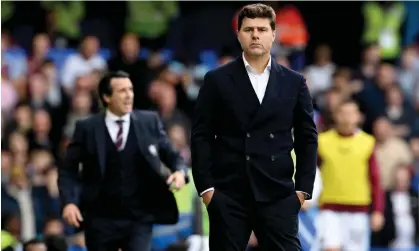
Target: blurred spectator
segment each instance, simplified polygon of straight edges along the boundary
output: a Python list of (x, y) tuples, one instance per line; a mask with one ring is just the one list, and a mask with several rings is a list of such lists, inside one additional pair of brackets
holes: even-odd
[(6, 31), (2, 30), (1, 39), (1, 58), (2, 68), (5, 67), (5, 74), (6, 78), (12, 81), (16, 87), (21, 88), (24, 86), (24, 80), (26, 76), (27, 72), (27, 64), (25, 56), (21, 53), (14, 53), (10, 50), (13, 47), (11, 35)]
[(307, 81), (310, 82), (310, 92), (314, 98), (320, 93), (328, 89), (332, 86), (332, 76), (336, 68), (335, 64), (332, 61), (331, 48), (327, 45), (320, 45), (316, 47), (314, 60), (314, 64), (308, 66), (305, 72), (305, 76), (307, 77)]
[(122, 37), (120, 45), (120, 49), (119, 53), (108, 62), (109, 70), (115, 71), (120, 70), (127, 72), (129, 74), (134, 87), (134, 107), (138, 109), (147, 109), (151, 107), (151, 101), (147, 95), (148, 91), (149, 83), (151, 79), (151, 72), (146, 60), (141, 59), (138, 57), (141, 49), (139, 39), (133, 34), (127, 33)]
[(150, 95), (152, 99), (157, 103), (158, 111), (166, 128), (168, 125), (175, 124), (180, 124), (185, 127), (189, 128), (189, 123), (188, 119), (176, 106), (176, 93), (175, 89), (172, 85), (167, 83), (166, 81), (175, 81), (175, 77), (172, 73), (168, 72), (165, 76), (163, 80), (157, 80), (153, 82), (150, 88)]
[(46, 12), (46, 29), (48, 34), (54, 42), (55, 46), (65, 46), (67, 45), (74, 46), (75, 42), (80, 38), (81, 34), (81, 28), (80, 23), (82, 19), (85, 15), (85, 7), (86, 3), (81, 1), (73, 2), (56, 2), (42, 1), (41, 3)]
[(376, 43), (370, 43), (372, 44), (367, 44), (364, 48), (362, 52), (362, 60), (360, 65), (353, 77), (360, 80), (364, 82), (364, 81), (368, 82), (373, 80), (376, 74), (378, 67), (379, 66), (381, 57), (380, 52), (380, 48), (378, 44)]
[(386, 193), (386, 198), (385, 225), (381, 231), (373, 234), (372, 239), (373, 246), (386, 247), (403, 250), (412, 250), (417, 245), (419, 245), (419, 200), (417, 192), (413, 191), (410, 186), (411, 180), (411, 170), (405, 165), (399, 165), (394, 170), (392, 177), (394, 180), (394, 184), (391, 189)]
[(401, 88), (408, 101), (412, 104), (417, 104), (419, 101), (419, 95), (415, 94), (419, 89), (419, 55), (416, 51), (414, 47), (408, 47), (403, 50), (401, 57), (401, 67), (399, 71), (398, 80), (400, 84), (400, 88)]
[(3, 70), (2, 70), (1, 91), (1, 111), (6, 114), (11, 113), (13, 109), (17, 103), (19, 98), (15, 88), (14, 87), (11, 82), (4, 78), (3, 77)]
[(386, 60), (395, 60), (400, 52), (401, 48), (401, 29), (405, 16), (405, 10), (403, 2), (365, 2), (363, 5), (364, 24), (363, 37), (363, 43), (369, 43), (374, 42), (379, 43), (381, 52), (382, 58)]
[(66, 102), (66, 95), (62, 86), (61, 85), (56, 66), (52, 60), (47, 59), (42, 61), (39, 66), (39, 70), (45, 79), (44, 80), (44, 84), (47, 88), (46, 93), (46, 98), (45, 98), (49, 105), (53, 108), (58, 108)]
[(2, 214), (1, 224), (2, 232), (4, 231), (8, 233), (14, 238), (13, 242), (20, 241), (21, 233), (21, 223), (20, 219), (18, 215), (13, 213), (9, 213), (5, 214)]
[(184, 160), (186, 164), (190, 164), (191, 159), (190, 147), (189, 149), (187, 134), (184, 126), (175, 124), (168, 128), (168, 135), (171, 141), (174, 146), (180, 153)]
[(30, 75), (38, 71), (43, 63), (47, 58), (50, 47), (51, 47), (49, 38), (47, 34), (41, 33), (43, 34), (36, 34), (32, 42), (32, 48), (31, 55), (28, 59), (28, 74)]
[(64, 128), (64, 134), (66, 139), (71, 139), (72, 136), (75, 128), (75, 125), (78, 120), (86, 118), (91, 115), (92, 101), (92, 97), (88, 92), (82, 91), (78, 91), (80, 92), (75, 93), (72, 98), (71, 110), (66, 119), (67, 122)]
[(318, 101), (318, 105), (321, 112), (321, 116), (318, 123), (317, 127), (320, 132), (325, 131), (333, 127), (334, 125), (334, 119), (333, 117), (334, 111), (344, 100), (343, 96), (342, 96), (338, 90), (334, 89), (330, 89), (325, 93), (319, 97)]
[[(9, 136), (11, 132), (16, 131), (22, 133), (26, 135), (28, 133), (32, 126), (32, 111), (29, 105), (25, 103), (18, 103), (14, 109), (14, 113), (10, 115), (14, 117), (9, 118), (6, 116), (2, 116), (2, 119), (7, 121), (7, 122), (4, 133)], [(2, 138), (3, 136), (4, 134), (2, 134)]]
[(30, 144), (30, 149), (47, 149), (55, 155), (56, 152), (55, 143), (50, 137), (51, 127), (52, 127), (51, 123), (51, 119), (49, 113), (43, 109), (39, 109), (34, 112), (33, 119), (33, 127), (31, 131), (28, 136)]
[(378, 119), (374, 123), (373, 131), (376, 139), (376, 159), (380, 167), (380, 178), (383, 189), (388, 190), (393, 186), (393, 175), (397, 166), (401, 164), (406, 165), (410, 165), (412, 162), (412, 157), (411, 152), (407, 143), (401, 138), (396, 136), (393, 126), (389, 120), (383, 117)]
[[(357, 104), (351, 100), (342, 103), (333, 111), (336, 121), (335, 128), (319, 134), (319, 144), (318, 159), (323, 185), (319, 201), (320, 205), (318, 233), (318, 238), (321, 242), (321, 248), (327, 250), (368, 250), (369, 244), (370, 227), (373, 232), (378, 231), (382, 228), (384, 221), (384, 197), (380, 186), (379, 167), (375, 159), (375, 139), (357, 128), (361, 118)], [(371, 209), (371, 215), (368, 214)]]
[(47, 97), (48, 90), (48, 86), (46, 84), (46, 80), (45, 76), (39, 73), (37, 74), (33, 74), (29, 79), (29, 83), (30, 102), (31, 108), (36, 109), (40, 108), (50, 110), (50, 106), (46, 99)]
[(62, 83), (67, 93), (71, 94), (74, 89), (77, 77), (92, 73), (93, 70), (104, 70), (107, 68), (107, 64), (105, 60), (98, 54), (100, 47), (100, 43), (96, 37), (90, 36), (86, 36), (81, 43), (79, 52), (70, 56), (66, 61), (63, 70)]
[(397, 86), (393, 86), (387, 90), (386, 95), (386, 101), (387, 105), (386, 110), (386, 115), (394, 125), (394, 130), (395, 136), (406, 138), (410, 136), (412, 131), (411, 128), (414, 122), (415, 116), (413, 108), (410, 103), (405, 101), (402, 92)]
[(354, 95), (355, 100), (358, 102), (359, 106), (365, 117), (363, 128), (366, 132), (371, 133), (372, 131), (372, 124), (377, 118), (386, 114), (386, 94), (387, 90), (391, 88), (396, 82), (396, 75), (394, 67), (390, 64), (385, 63), (380, 65), (378, 69), (377, 74), (372, 82), (364, 82), (363, 89), (359, 92)]

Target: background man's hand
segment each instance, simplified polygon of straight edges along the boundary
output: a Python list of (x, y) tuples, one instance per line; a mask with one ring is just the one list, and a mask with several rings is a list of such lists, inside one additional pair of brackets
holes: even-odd
[(170, 191), (177, 190), (178, 190), (184, 186), (185, 184), (185, 177), (183, 173), (179, 171), (175, 171), (177, 172), (172, 173), (167, 180), (167, 183), (170, 187)]
[(305, 196), (303, 192), (297, 191), (296, 193), (300, 201), (301, 205), (302, 207), (305, 201)]
[(78, 207), (74, 204), (68, 204), (64, 207), (63, 212), (63, 217), (64, 219), (69, 225), (77, 227), (80, 227), (80, 222), (84, 221), (83, 220), (82, 216)]
[(203, 203), (207, 206), (208, 206), (212, 199), (214, 192), (214, 190), (210, 190), (212, 191), (209, 191), (205, 193), (202, 195)]
[(376, 232), (381, 230), (385, 222), (385, 219), (382, 213), (380, 212), (376, 212), (376, 211), (372, 213), (371, 218), (371, 227), (372, 231)]

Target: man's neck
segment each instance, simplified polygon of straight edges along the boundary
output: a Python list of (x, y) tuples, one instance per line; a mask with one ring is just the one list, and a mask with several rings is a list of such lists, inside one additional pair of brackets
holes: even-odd
[(340, 136), (345, 137), (350, 137), (355, 135), (359, 130), (358, 128), (352, 128), (336, 127), (336, 131)]
[(126, 113), (117, 112), (113, 110), (109, 107), (106, 109), (108, 113), (117, 117), (122, 117), (126, 115), (128, 114)]
[(269, 63), (270, 55), (269, 53), (259, 56), (250, 56), (245, 53), (243, 53), (243, 55), (246, 60), (252, 68), (256, 70), (258, 73), (262, 73), (264, 71), (268, 64)]

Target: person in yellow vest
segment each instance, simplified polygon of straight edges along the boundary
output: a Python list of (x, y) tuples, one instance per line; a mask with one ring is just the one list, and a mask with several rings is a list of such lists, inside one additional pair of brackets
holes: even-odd
[[(381, 230), (384, 222), (383, 212), (384, 208), (384, 195), (380, 185), (378, 167), (374, 157), (375, 139), (358, 128), (361, 116), (358, 106), (354, 101), (343, 101), (334, 112), (336, 125), (334, 129), (329, 130), (319, 135), (318, 159), (323, 185), (319, 200), (320, 209), (319, 213), (317, 235), (322, 250), (331, 251), (347, 250), (365, 251), (369, 250), (370, 226), (373, 231)], [(369, 221), (370, 205), (372, 208), (371, 221)]]

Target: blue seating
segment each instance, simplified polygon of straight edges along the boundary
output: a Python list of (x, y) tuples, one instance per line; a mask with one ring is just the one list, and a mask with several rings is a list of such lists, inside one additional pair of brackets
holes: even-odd
[(218, 57), (216, 52), (212, 50), (205, 50), (201, 52), (200, 57), (200, 61), (206, 66), (210, 69), (214, 69), (217, 65), (218, 61)]
[[(54, 61), (58, 69), (61, 70), (67, 58), (72, 54), (77, 52), (77, 49), (73, 48), (51, 48), (48, 54), (48, 58)], [(200, 54), (199, 58), (201, 62), (207, 70), (214, 69), (217, 65), (218, 57), (215, 51), (211, 50), (205, 50)], [(28, 53), (23, 49), (19, 47), (13, 47), (8, 50), (8, 53), (12, 55), (17, 57), (22, 56), (27, 57)], [(171, 49), (162, 49), (160, 52), (165, 62), (171, 61), (173, 59), (174, 53)], [(99, 53), (105, 60), (109, 60), (113, 55), (113, 53), (110, 49), (102, 48)], [(147, 48), (141, 48), (140, 52), (138, 56), (142, 59), (147, 59), (153, 52)]]

